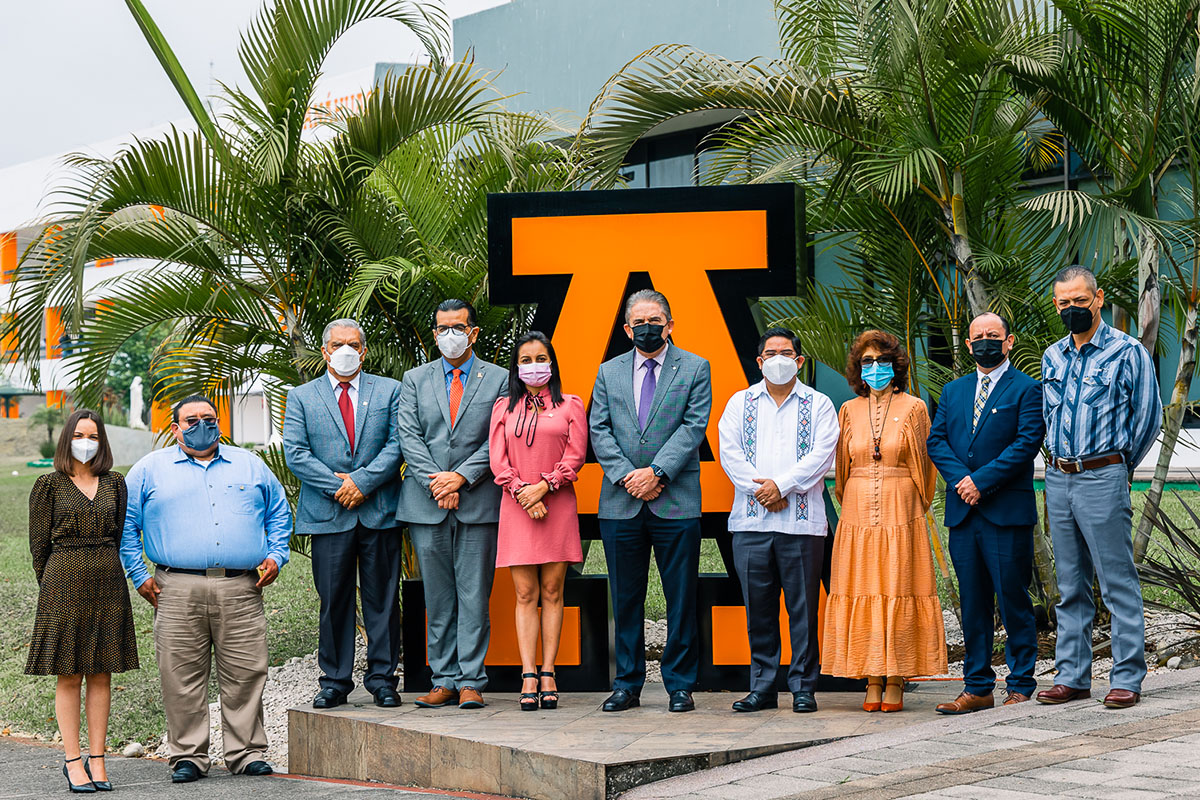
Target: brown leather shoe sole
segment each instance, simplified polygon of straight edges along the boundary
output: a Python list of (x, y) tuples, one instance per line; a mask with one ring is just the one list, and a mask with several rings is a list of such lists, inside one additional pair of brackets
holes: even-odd
[(451, 694), (441, 695), (442, 699), (439, 701), (434, 695), (430, 694), (414, 700), (414, 705), (424, 708), (441, 708), (456, 705), (458, 704), (458, 694)]

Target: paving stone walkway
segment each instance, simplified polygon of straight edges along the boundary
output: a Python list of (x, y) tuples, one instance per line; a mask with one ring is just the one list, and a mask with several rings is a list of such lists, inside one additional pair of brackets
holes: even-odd
[(1200, 673), (1199, 669), (1152, 676), (1146, 680), (1142, 701), (1132, 709), (1110, 710), (1100, 704), (1103, 695), (1059, 706), (1043, 706), (1034, 702), (956, 717), (937, 717), (899, 731), (868, 735), (730, 765), (641, 786), (624, 794), (620, 800), (775, 800), (783, 798), (853, 798), (860, 800), (967, 798), (974, 800), (1020, 800), (1053, 797), (1104, 800), (1149, 800), (1166, 797), (1200, 797)]

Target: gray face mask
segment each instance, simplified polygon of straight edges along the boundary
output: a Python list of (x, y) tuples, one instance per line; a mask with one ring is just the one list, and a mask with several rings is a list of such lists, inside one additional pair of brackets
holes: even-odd
[(210, 449), (219, 442), (221, 434), (218, 422), (214, 420), (200, 420), (182, 432), (184, 443), (188, 448), (198, 452), (204, 452)]

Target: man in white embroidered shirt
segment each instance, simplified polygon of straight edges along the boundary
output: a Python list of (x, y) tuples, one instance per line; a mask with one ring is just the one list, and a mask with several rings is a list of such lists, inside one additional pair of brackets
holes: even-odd
[(736, 489), (729, 520), (734, 560), (746, 609), (751, 658), (749, 695), (733, 704), (735, 712), (777, 708), (776, 676), (780, 668), (779, 594), (782, 588), (788, 613), (792, 654), (786, 682), (793, 695), (793, 712), (817, 711), (814, 692), (819, 673), (817, 614), (827, 526), (823, 496), (824, 478), (834, 461), (839, 432), (836, 410), (829, 398), (798, 381), (797, 372), (803, 361), (799, 340), (790, 329), (772, 328), (763, 335), (757, 346), (757, 360), (765, 379), (730, 397), (719, 423), (720, 463)]

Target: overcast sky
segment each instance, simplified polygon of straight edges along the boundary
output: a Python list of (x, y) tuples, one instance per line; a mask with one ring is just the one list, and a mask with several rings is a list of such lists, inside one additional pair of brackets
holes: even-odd
[[(0, 106), (0, 167), (51, 155), (187, 116), (187, 112), (144, 39), (123, 0), (0, 0), (0, 83), (4, 88)], [(245, 84), (236, 52), (240, 33), (249, 24), (265, 0), (143, 0), (202, 97), (214, 93), (218, 81)], [(420, 51), (417, 41), (399, 23), (372, 22), (357, 27), (337, 44), (324, 65), (324, 73), (333, 76), (382, 62), (411, 62)], [(507, 0), (442, 0), (452, 17), (500, 4)]]

